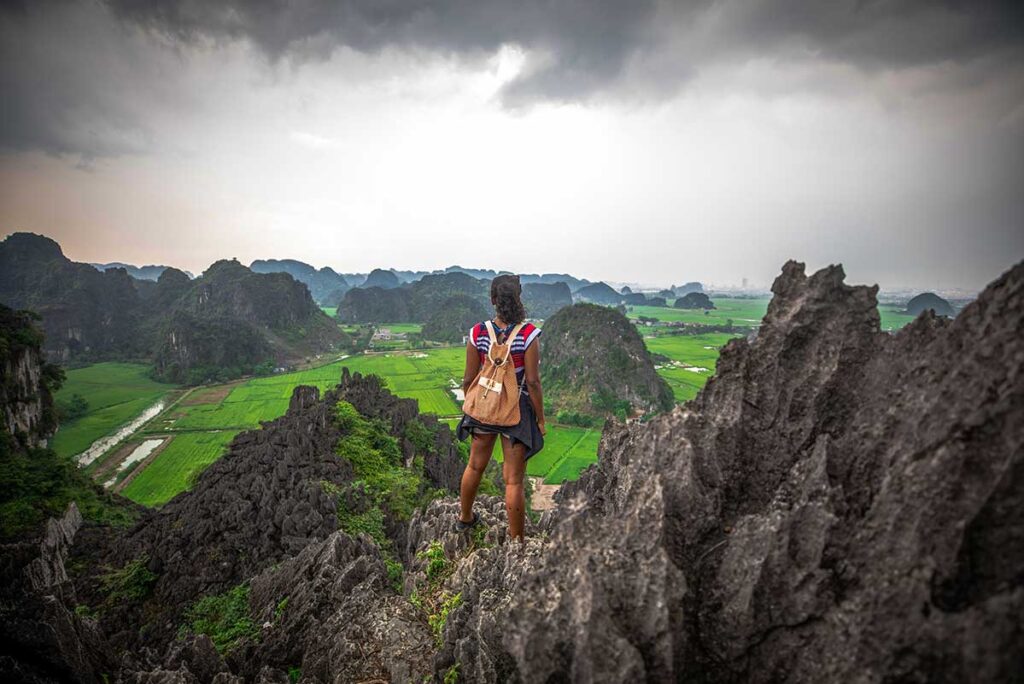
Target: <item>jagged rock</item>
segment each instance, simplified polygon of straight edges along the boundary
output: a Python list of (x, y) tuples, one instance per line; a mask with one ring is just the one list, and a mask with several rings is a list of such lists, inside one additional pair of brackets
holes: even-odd
[(520, 581), (506, 625), (508, 650), (517, 665), (513, 678), (523, 681), (707, 680), (712, 681), (1006, 681), (1024, 670), (1024, 653), (1019, 649), (1024, 609), (1024, 393), (1021, 325), (1024, 314), (1024, 264), (1003, 276), (951, 323), (926, 315), (894, 336), (880, 332), (874, 288), (845, 286), (839, 266), (805, 277), (802, 265), (790, 262), (773, 286), (774, 297), (756, 341), (734, 340), (722, 351), (717, 374), (695, 401), (643, 426), (611, 427), (603, 437), (598, 464), (559, 494), (564, 516), (557, 521), (540, 567)]
[[(694, 401), (643, 424), (607, 422), (597, 463), (557, 494), (558, 507), (528, 527), (524, 546), (506, 539), (503, 501), (481, 495), (476, 508), (486, 528), (462, 535), (451, 528), (458, 506), (454, 497), (433, 502), (390, 537), (393, 552), (406, 566), (400, 593), (393, 585), (379, 549), (368, 539), (338, 532), (311, 481), (351, 482), (352, 474), (332, 451), (339, 436), (330, 412), (340, 397), (405, 436), (416, 407), (385, 394), (377, 380), (349, 374), (322, 401), (311, 387), (295, 392), (287, 416), (236, 439), (228, 455), (205, 473), (196, 486), (121, 536), (76, 534), (75, 548), (92, 543), (117, 567), (144, 552), (150, 556), (157, 600), (104, 617), (107, 641), (65, 607), (74, 601), (59, 564), (45, 560), (29, 574), (21, 572), (41, 552), (24, 545), (4, 551), (4, 576), (54, 589), (2, 628), (24, 640), (52, 639), (55, 665), (0, 659), (0, 673), (92, 682), (111, 669), (110, 645), (131, 645), (117, 676), (124, 682), (285, 681), (294, 666), (310, 681), (420, 681), (457, 672), (461, 682), (606, 681), (1012, 681), (1024, 666), (1024, 381), (1024, 263), (1005, 274), (951, 322), (926, 313), (895, 335), (880, 332), (874, 288), (845, 286), (839, 266), (806, 277), (802, 265), (789, 262), (773, 286), (774, 297), (756, 339), (730, 341), (719, 359), (716, 375)], [(176, 617), (196, 596), (220, 590), (250, 580), (249, 608), (262, 626), (260, 637), (229, 653), (226, 673), (201, 641), (174, 645)], [(429, 595), (434, 603), (449, 598), (447, 617), (430, 620), (410, 599)], [(150, 624), (144, 638), (117, 632), (111, 620), (119, 617), (133, 633), (143, 622), (143, 606)], [(67, 530), (56, 524), (48, 553), (62, 554)], [(451, 443), (440, 458), (459, 458)], [(440, 470), (455, 473), (454, 460)]]
[(515, 669), (510, 657), (504, 649), (505, 618), (513, 600), (513, 592), (524, 573), (536, 566), (546, 542), (538, 534), (542, 531), (527, 518), (525, 527), (526, 541), (522, 543), (508, 539), (504, 501), (496, 497), (478, 496), (474, 509), (480, 519), (480, 533), (454, 531), (453, 524), (459, 513), (458, 500), (435, 501), (411, 519), (406, 554), (408, 569), (405, 579), (405, 592), (408, 596), (419, 588), (429, 585), (426, 569), (429, 561), (424, 553), (433, 542), (439, 544), (453, 569), (437, 589), (450, 595), (460, 595), (461, 601), (448, 615), (442, 634), (441, 646), (434, 660), (434, 669), (440, 678), (451, 666), (458, 665), (459, 681), (503, 681)]
[(80, 616), (68, 607), (75, 604), (74, 589), (68, 582), (64, 565), (70, 544), (83, 520), (73, 502), (61, 518), (49, 520), (41, 540), (0, 545), (0, 557), (3, 561), (0, 571), (0, 636), (5, 646), (0, 658), (0, 680), (26, 682), (99, 682), (99, 672), (111, 670), (112, 656), (92, 620)]
[(398, 682), (419, 680), (429, 672), (433, 647), (431, 636), (420, 613), (389, 585), (384, 564), (378, 549), (367, 537), (355, 539), (338, 531), (322, 543), (308, 546), (297, 556), (253, 579), (251, 602), (264, 627), (258, 648), (258, 658), (239, 657), (241, 671), (250, 679), (260, 665), (268, 664), (283, 668), (296, 665), (309, 681), (363, 681), (373, 679)]
[(210, 682), (219, 674), (229, 672), (224, 660), (217, 651), (211, 639), (204, 635), (190, 635), (171, 643), (164, 661), (164, 668), (168, 670), (180, 670), (183, 665), (201, 682)]
[(56, 368), (44, 362), (41, 349), (43, 338), (35, 323), (35, 317), (28, 312), (19, 312), (0, 304), (0, 421), (0, 435), (5, 433), (15, 438), (24, 447), (32, 448), (44, 445), (57, 426), (51, 387)]

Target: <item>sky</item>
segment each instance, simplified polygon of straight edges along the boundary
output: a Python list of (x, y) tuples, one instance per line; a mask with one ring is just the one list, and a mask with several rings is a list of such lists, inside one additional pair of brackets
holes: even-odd
[(67, 0), (0, 3), (0, 235), (27, 230), (51, 236), (77, 261), (169, 264), (198, 273), (218, 258), (292, 258), (344, 272), (365, 272), (377, 266), (426, 271), (454, 264), (531, 273), (566, 272), (589, 279), (664, 285), (689, 281), (767, 286), (790, 257), (815, 268), (842, 262), (849, 282), (878, 283), (884, 288), (980, 289), (1024, 255), (1024, 2), (843, 0), (812, 3), (789, 0), (702, 0), (693, 2), (545, 0), (230, 0)]

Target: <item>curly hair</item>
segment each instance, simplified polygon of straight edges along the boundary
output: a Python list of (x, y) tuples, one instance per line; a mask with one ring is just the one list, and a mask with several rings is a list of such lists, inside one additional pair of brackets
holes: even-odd
[(522, 289), (518, 275), (499, 275), (492, 280), (490, 290), (490, 297), (498, 315), (507, 325), (514, 325), (526, 320), (526, 311), (520, 297)]

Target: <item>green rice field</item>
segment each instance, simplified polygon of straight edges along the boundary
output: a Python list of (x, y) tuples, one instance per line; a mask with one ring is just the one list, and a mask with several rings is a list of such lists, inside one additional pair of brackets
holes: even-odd
[[(416, 400), (421, 412), (432, 413), (454, 428), (461, 410), (451, 390), (461, 379), (466, 354), (461, 346), (417, 350), (376, 351), (341, 358), (320, 367), (177, 393), (174, 386), (157, 383), (147, 377), (147, 367), (136, 364), (100, 364), (68, 372), (68, 382), (58, 397), (79, 393), (91, 403), (88, 415), (61, 428), (53, 442), (59, 453), (75, 454), (127, 422), (161, 398), (174, 401), (137, 436), (146, 437), (173, 435), (172, 441), (124, 489), (122, 494), (146, 506), (159, 506), (188, 488), (200, 472), (222, 455), (233, 436), (285, 413), (294, 387), (301, 384), (318, 386), (323, 392), (337, 384), (344, 366), (354, 372), (379, 375), (394, 394)], [(670, 359), (659, 363), (658, 372), (668, 382), (678, 403), (694, 398), (714, 371), (720, 349), (734, 334), (672, 335), (668, 327), (637, 325), (650, 351)], [(550, 424), (544, 450), (529, 460), (527, 472), (552, 484), (576, 479), (583, 468), (595, 462), (602, 429)], [(649, 316), (664, 322), (679, 321), (724, 325), (731, 318), (734, 325), (754, 328), (766, 311), (768, 300), (718, 298), (711, 314), (663, 307), (631, 307), (630, 317)], [(894, 307), (884, 306), (880, 308), (883, 329), (896, 329), (912, 319)], [(418, 333), (419, 324), (395, 323), (384, 325), (394, 332)], [(501, 461), (500, 446), (494, 456)]]
[(669, 383), (677, 402), (684, 402), (694, 398), (714, 372), (721, 347), (736, 335), (715, 333), (699, 335), (669, 335), (665, 334), (645, 339), (646, 346), (652, 353), (661, 354), (671, 359), (673, 364), (659, 364), (656, 371)]
[[(545, 478), (546, 484), (559, 484), (564, 480), (576, 481), (582, 469), (596, 461), (597, 450), (601, 435), (601, 427), (590, 428), (553, 424), (548, 426), (543, 449), (527, 460), (527, 475)], [(499, 463), (503, 461), (503, 451), (499, 439), (494, 450), (494, 457)]]
[(682, 322), (712, 325), (725, 325), (730, 318), (734, 326), (742, 327), (755, 327), (759, 324), (767, 310), (769, 299), (733, 299), (720, 297), (712, 299), (717, 309), (708, 310), (707, 314), (702, 310), (677, 309), (669, 307), (658, 307), (638, 305), (627, 307), (627, 316), (632, 319), (637, 319), (641, 316), (657, 319), (664, 322)]
[(118, 363), (99, 363), (83, 368), (67, 370), (65, 383), (55, 396), (56, 402), (67, 401), (76, 393), (88, 400), (88, 410), (82, 417), (61, 426), (50, 444), (57, 453), (63, 456), (73, 456), (85, 451), (93, 442), (112, 433), (174, 390), (176, 386), (157, 382), (148, 377), (149, 367), (142, 364)]
[(160, 506), (181, 492), (189, 489), (201, 472), (221, 456), (237, 432), (233, 431), (187, 433), (175, 435), (151, 463), (134, 478), (120, 493), (140, 504), (148, 506)]

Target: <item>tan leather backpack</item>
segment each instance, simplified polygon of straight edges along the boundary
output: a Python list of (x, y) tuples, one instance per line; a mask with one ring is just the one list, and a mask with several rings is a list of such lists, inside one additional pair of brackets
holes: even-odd
[(502, 344), (498, 342), (492, 323), (488, 320), (485, 324), (490, 341), (490, 346), (482, 367), (466, 393), (463, 408), (464, 413), (482, 423), (499, 426), (514, 426), (520, 422), (519, 395), (520, 391), (513, 362), (510, 355), (513, 342), (526, 322), (521, 322), (513, 328)]

